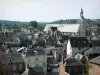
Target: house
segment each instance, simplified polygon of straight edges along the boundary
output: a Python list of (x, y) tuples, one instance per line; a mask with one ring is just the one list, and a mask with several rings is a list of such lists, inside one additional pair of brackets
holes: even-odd
[(72, 57), (72, 48), (70, 43), (70, 39), (68, 39), (64, 44), (63, 42), (63, 47), (59, 47), (58, 49), (54, 51), (53, 55), (57, 63), (61, 62), (62, 58), (63, 55), (63, 59)]
[(45, 52), (44, 52), (42, 48), (38, 48), (34, 49), (28, 49), (26, 55), (24, 59), (25, 59), (26, 64), (27, 68), (32, 67), (42, 66), (44, 73), (45, 74), (47, 74), (47, 56)]
[(69, 58), (64, 61), (66, 62), (63, 62), (59, 63), (59, 71), (60, 75), (83, 75), (84, 68), (83, 70), (84, 67), (82, 63), (78, 60), (74, 58)]
[(79, 53), (78, 53), (73, 57), (75, 58), (80, 61), (81, 61), (81, 62), (84, 66), (84, 70), (83, 68), (84, 74), (88, 74), (89, 72), (89, 63), (88, 56), (85, 56)]
[(77, 36), (81, 36), (85, 37), (86, 35), (86, 27), (84, 23), (83, 10), (82, 8), (80, 14), (80, 20), (79, 18), (78, 24), (47, 24), (44, 29), (44, 32), (49, 33), (50, 33), (51, 37), (53, 35), (54, 31), (52, 30), (56, 30), (55, 29), (61, 32), (62, 35)]
[(90, 43), (86, 37), (74, 37), (62, 36), (62, 40), (61, 38), (60, 42), (63, 43), (69, 39), (70, 40), (70, 44), (72, 48), (72, 56), (74, 56), (77, 52), (85, 50), (90, 48), (91, 43)]
[(73, 57), (76, 53), (81, 51), (81, 52), (85, 50), (90, 48), (90, 44), (87, 38), (85, 37), (72, 37), (70, 38), (72, 49), (72, 55)]
[[(6, 72), (4, 72), (5, 74), (4, 75), (18, 75), (22, 74), (25, 70), (25, 63), (23, 59), (20, 54), (15, 54), (12, 53), (8, 54), (4, 54), (0, 55), (0, 59), (2, 59), (2, 61), (0, 61), (0, 62), (2, 66), (2, 69), (4, 69), (0, 71), (4, 71)], [(2, 72), (1, 73), (0, 75), (3, 75)], [(3, 68), (3, 66), (4, 66), (4, 67)]]
[(83, 69), (84, 71), (83, 66), (83, 64), (78, 60), (74, 58), (70, 58), (66, 60), (65, 63), (65, 72), (69, 73), (71, 75), (83, 75)]
[(12, 75), (12, 71), (10, 66), (8, 65), (9, 61), (8, 56), (9, 58), (8, 54), (2, 53), (0, 53), (0, 75)]
[(99, 56), (91, 60), (90, 61), (90, 66), (89, 71), (89, 75), (99, 75), (100, 73), (100, 56)]
[[(10, 65), (13, 73), (13, 75), (15, 75), (22, 74), (25, 70), (25, 63), (21, 55), (22, 54), (9, 54), (9, 58), (10, 62), (9, 63), (9, 67)], [(15, 61), (15, 59), (16, 59), (16, 60)]]

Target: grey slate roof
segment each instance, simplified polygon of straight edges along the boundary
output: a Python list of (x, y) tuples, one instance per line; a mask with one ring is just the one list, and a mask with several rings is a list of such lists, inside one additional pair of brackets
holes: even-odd
[(90, 63), (94, 63), (95, 64), (100, 65), (100, 56), (99, 56), (95, 58), (91, 60), (90, 59)]
[(100, 47), (93, 47), (95, 48), (91, 48), (85, 51), (84, 50), (84, 55), (97, 53), (100, 53)]
[[(3, 58), (2, 60), (3, 64), (7, 63), (5, 64), (10, 63), (24, 63), (24, 61), (21, 55), (22, 54), (15, 54), (12, 53), (8, 54), (3, 54), (2, 58)], [(1, 57), (0, 56), (0, 58), (1, 58)]]
[(83, 65), (80, 61), (74, 58), (70, 58), (66, 60), (66, 66), (72, 66)]
[(34, 72), (44, 72), (42, 67), (40, 66), (36, 67), (30, 67), (29, 70), (32, 70)]
[(24, 63), (24, 61), (21, 55), (22, 54), (9, 54), (11, 62), (12, 63)]
[[(38, 54), (39, 55), (46, 55), (46, 53), (42, 50), (44, 49), (28, 49), (26, 55), (27, 56), (36, 56)], [(33, 51), (37, 51), (37, 54), (35, 52)]]

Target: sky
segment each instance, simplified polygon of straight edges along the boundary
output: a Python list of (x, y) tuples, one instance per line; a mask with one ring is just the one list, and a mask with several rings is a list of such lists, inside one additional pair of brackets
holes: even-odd
[(100, 18), (100, 0), (0, 0), (0, 20), (5, 20), (20, 21), (30, 21), (35, 20), (39, 22), (50, 22), (62, 19), (78, 19), (80, 16), (81, 7), (83, 8), (84, 16), (85, 18), (96, 19)]

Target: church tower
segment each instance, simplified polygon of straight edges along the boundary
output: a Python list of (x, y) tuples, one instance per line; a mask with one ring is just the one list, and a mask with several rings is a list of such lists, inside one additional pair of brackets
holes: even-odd
[(83, 9), (81, 7), (80, 17), (78, 21), (77, 22), (78, 24), (82, 24), (84, 19), (83, 13)]
[(86, 30), (84, 29), (86, 29), (84, 16), (83, 15), (83, 9), (81, 7), (80, 17), (77, 23), (80, 24), (79, 33), (80, 31), (80, 36), (86, 36)]

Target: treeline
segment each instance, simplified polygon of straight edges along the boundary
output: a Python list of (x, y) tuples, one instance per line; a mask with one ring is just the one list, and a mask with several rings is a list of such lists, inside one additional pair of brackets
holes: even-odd
[[(79, 19), (68, 19), (64, 20), (60, 20), (52, 22), (50, 23), (53, 24), (77, 24), (77, 23)], [(85, 19), (85, 24), (90, 24), (88, 25), (96, 24), (100, 24), (100, 19)]]
[[(33, 27), (38, 29), (39, 30), (43, 30), (46, 24), (48, 24), (48, 21), (47, 23), (45, 22), (40, 22), (34, 21), (26, 22), (14, 21), (0, 20), (0, 28), (2, 26), (7, 28), (10, 29), (15, 29), (24, 28), (28, 28), (32, 26)], [(68, 19), (64, 20), (59, 20), (49, 23), (50, 24), (77, 24), (78, 19)], [(85, 19), (85, 24), (91, 25), (95, 25), (96, 24), (100, 25), (100, 19)]]
[(8, 29), (14, 29), (27, 28), (34, 27), (32, 28), (37, 28), (39, 30), (43, 30), (46, 24), (45, 22), (40, 22), (34, 21), (26, 22), (14, 21), (0, 20), (0, 27), (6, 27)]
[(77, 19), (68, 19), (64, 20), (60, 20), (52, 22), (50, 23), (53, 24), (76, 24), (77, 23)]

